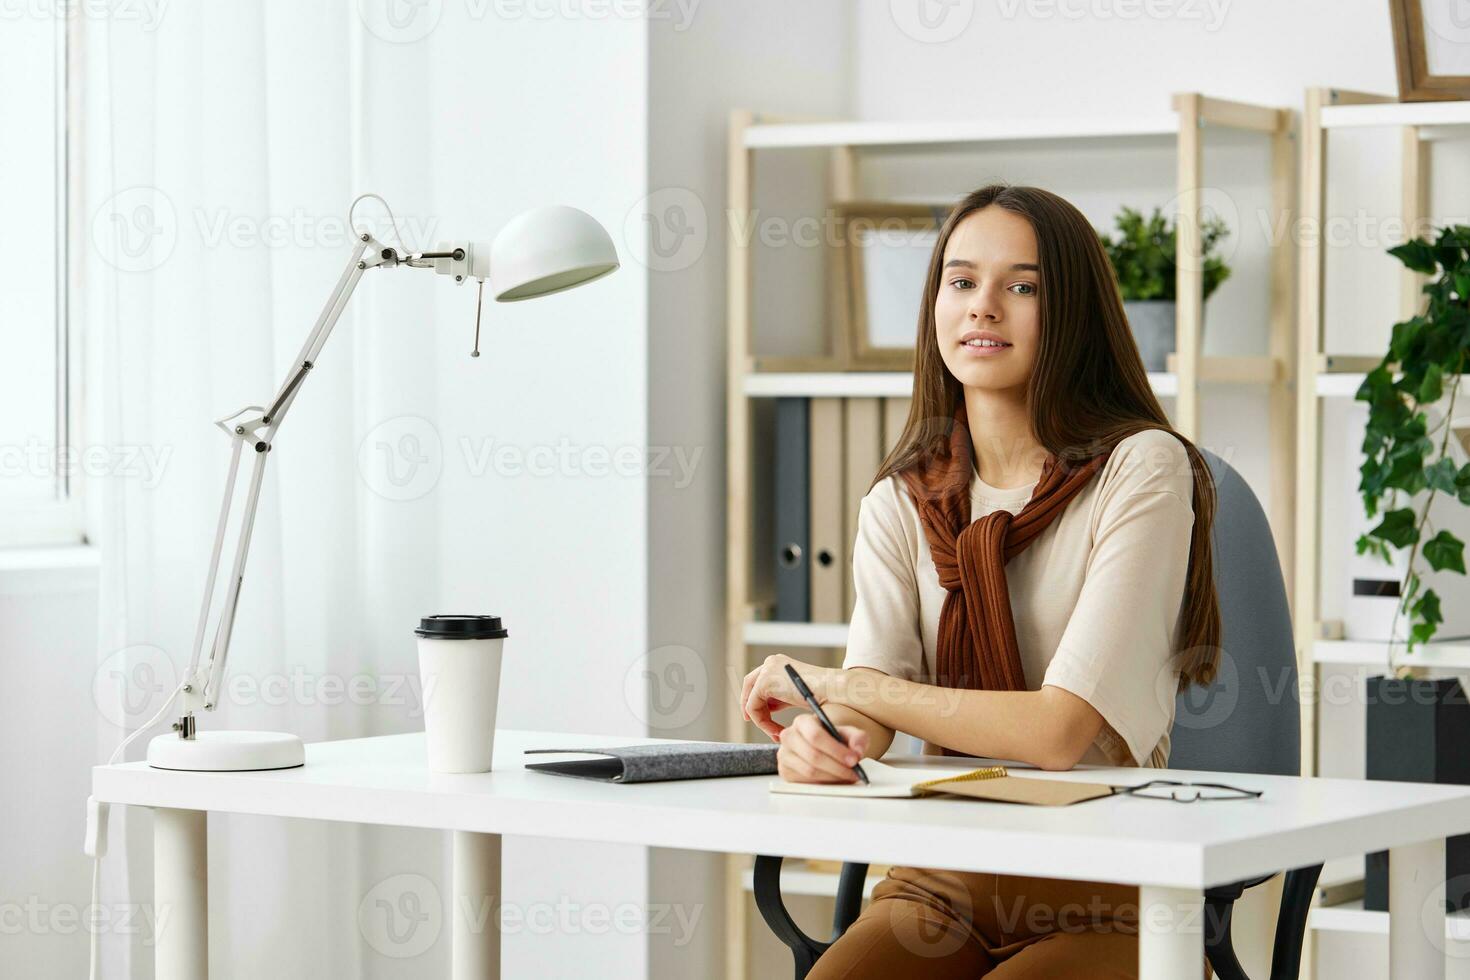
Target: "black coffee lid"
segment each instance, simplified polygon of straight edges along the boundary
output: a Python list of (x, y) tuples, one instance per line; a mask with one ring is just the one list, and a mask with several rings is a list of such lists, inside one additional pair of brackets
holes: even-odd
[(421, 618), (420, 625), (414, 632), (417, 636), (441, 639), (478, 639), (503, 638), (509, 635), (503, 627), (499, 616), (443, 614)]

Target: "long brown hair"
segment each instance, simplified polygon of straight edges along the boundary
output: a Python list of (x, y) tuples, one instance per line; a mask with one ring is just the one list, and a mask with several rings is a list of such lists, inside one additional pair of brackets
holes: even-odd
[(1089, 459), (1139, 431), (1162, 428), (1184, 444), (1192, 467), (1194, 519), (1178, 650), (1179, 688), (1213, 682), (1219, 661), (1220, 617), (1213, 573), (1211, 537), (1217, 495), (1209, 467), (1195, 446), (1173, 429), (1154, 394), (1122, 308), (1116, 277), (1095, 230), (1078, 210), (1063, 198), (1039, 188), (993, 184), (972, 192), (959, 202), (943, 223), (931, 257), (918, 319), (911, 408), (901, 436), (878, 470), (873, 485), (914, 465), (947, 438), (963, 396), (962, 386), (944, 364), (938, 344), (934, 314), (945, 250), (956, 225), (970, 214), (994, 204), (1027, 219), (1035, 232), (1039, 265), (1040, 334), (1035, 364), (1026, 387), (1033, 435), (1046, 450), (1064, 460)]

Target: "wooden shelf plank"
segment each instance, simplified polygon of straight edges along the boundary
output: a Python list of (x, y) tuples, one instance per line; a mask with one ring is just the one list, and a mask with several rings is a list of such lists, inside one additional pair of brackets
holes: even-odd
[[(1270, 384), (1283, 375), (1283, 367), (1280, 361), (1270, 356), (1202, 356), (1200, 363), (1200, 382), (1243, 384)], [(1176, 355), (1170, 354), (1165, 365), (1170, 374), (1176, 373)]]
[(1318, 373), (1355, 373), (1361, 375), (1376, 367), (1381, 362), (1382, 356), (1362, 354), (1342, 354), (1320, 353), (1317, 359)]

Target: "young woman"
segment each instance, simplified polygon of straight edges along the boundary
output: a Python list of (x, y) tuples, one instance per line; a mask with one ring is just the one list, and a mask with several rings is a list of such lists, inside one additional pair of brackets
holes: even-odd
[[(1012, 760), (1062, 770), (1080, 763), (1165, 767), (1176, 693), (1192, 683), (1210, 683), (1218, 662), (1219, 620), (1209, 542), (1215, 499), (1209, 469), (1193, 445), (1173, 431), (1151, 388), (1124, 316), (1116, 280), (1094, 229), (1070, 203), (1042, 189), (992, 184), (965, 197), (943, 224), (929, 267), (918, 324), (912, 405), (905, 429), (862, 502), (853, 558), (856, 601), (843, 668), (799, 668), (848, 744), (831, 739), (808, 713), (783, 729), (771, 711), (803, 703), (785, 676), (786, 656), (772, 656), (744, 679), (743, 713), (779, 743), (778, 770), (789, 781), (853, 782), (852, 763), (885, 754), (897, 730), (921, 737), (928, 751)], [(895, 866), (854, 926), (819, 960), (811, 978), (891, 976), (1034, 978), (1137, 976), (1137, 887)]]

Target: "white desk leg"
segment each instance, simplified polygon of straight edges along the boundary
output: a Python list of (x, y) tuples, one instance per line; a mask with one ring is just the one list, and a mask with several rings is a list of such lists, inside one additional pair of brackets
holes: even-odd
[(1204, 964), (1203, 929), (1203, 892), (1199, 889), (1181, 889), (1141, 885), (1139, 906), (1139, 980), (1179, 980), (1203, 976)]
[(1389, 849), (1389, 943), (1390, 977), (1396, 980), (1444, 980), (1446, 967), (1444, 896), (1446, 863), (1444, 838)]
[(500, 973), (500, 937), (499, 920), (501, 889), (501, 839), (500, 835), (458, 831), (453, 834), (452, 941), (452, 980), (498, 980)]
[(154, 813), (155, 980), (204, 980), (208, 975), (208, 928), (206, 811), (155, 808)]

